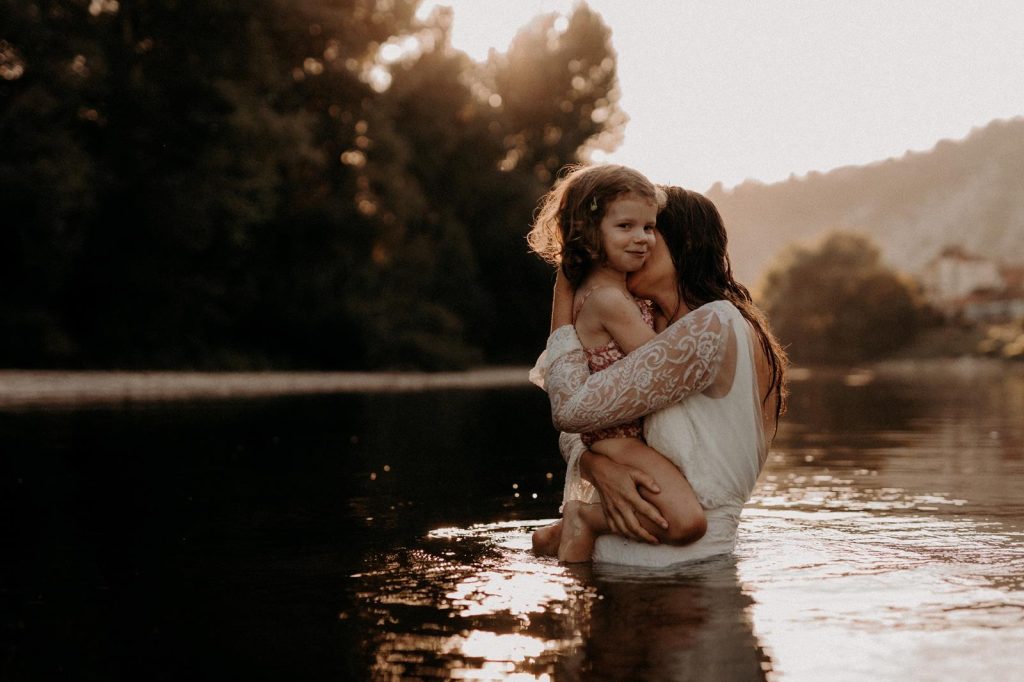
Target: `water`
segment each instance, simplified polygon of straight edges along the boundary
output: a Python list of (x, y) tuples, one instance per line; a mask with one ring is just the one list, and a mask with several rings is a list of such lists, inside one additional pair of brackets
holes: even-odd
[(587, 566), (567, 567), (529, 553), (529, 531), (554, 516), (563, 477), (542, 394), (533, 389), (309, 397), (56, 410), (4, 408), (0, 415), (0, 521), (5, 547), (0, 565), (0, 679), (179, 679), (183, 678), (332, 679), (454, 678), (459, 679), (1008, 679), (1024, 666), (1024, 374), (1019, 367), (950, 364), (892, 372), (812, 374), (795, 382), (792, 406), (741, 526), (737, 552), (666, 574)]

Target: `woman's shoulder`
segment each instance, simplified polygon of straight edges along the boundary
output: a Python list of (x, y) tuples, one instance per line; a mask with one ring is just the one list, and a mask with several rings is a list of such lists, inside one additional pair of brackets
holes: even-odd
[(727, 299), (720, 299), (707, 303), (694, 311), (702, 311), (706, 319), (711, 318), (723, 328), (728, 327), (736, 333), (753, 334), (753, 329), (738, 306)]
[(729, 301), (717, 300), (702, 305), (688, 312), (664, 329), (659, 336), (665, 341), (671, 344), (681, 343), (685, 345), (691, 344), (693, 339), (697, 339), (704, 345), (710, 344), (718, 345), (720, 339), (727, 337), (726, 330), (733, 327), (734, 315), (739, 315), (737, 309)]
[(696, 310), (703, 310), (720, 314), (725, 313), (731, 314), (734, 313), (739, 313), (738, 308), (730, 301), (726, 299), (719, 299), (717, 300), (711, 301), (697, 308)]
[(724, 322), (732, 319), (736, 316), (741, 314), (738, 308), (730, 301), (723, 299), (719, 299), (704, 304), (692, 310), (682, 318), (684, 320), (689, 319), (695, 321), (714, 319)]
[(734, 304), (727, 300), (716, 300), (704, 304), (692, 310), (664, 330), (672, 333), (673, 337), (697, 337), (716, 344), (730, 336), (726, 330), (740, 328), (736, 323), (744, 318), (742, 314)]

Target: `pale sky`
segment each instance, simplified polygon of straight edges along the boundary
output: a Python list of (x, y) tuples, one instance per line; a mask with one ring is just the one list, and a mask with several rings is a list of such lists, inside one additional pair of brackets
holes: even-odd
[[(748, 178), (770, 183), (812, 171), (866, 163), (930, 148), (942, 138), (959, 139), (994, 119), (1024, 116), (1024, 4), (1017, 0), (707, 0), (588, 0), (612, 30), (612, 44), (617, 53), (622, 108), (629, 116), (623, 144), (606, 159), (636, 167), (654, 180), (704, 191), (718, 180), (731, 187)], [(453, 45), (479, 60), (485, 58), (489, 47), (505, 50), (517, 30), (537, 13), (570, 10), (573, 0), (425, 0), (421, 13), (441, 3), (454, 8)]]

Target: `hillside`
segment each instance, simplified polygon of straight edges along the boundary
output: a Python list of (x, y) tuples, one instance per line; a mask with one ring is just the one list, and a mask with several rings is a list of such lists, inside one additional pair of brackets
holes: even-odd
[(755, 284), (779, 252), (793, 240), (808, 240), (833, 229), (857, 230), (868, 235), (882, 247), (887, 262), (913, 273), (948, 244), (958, 243), (979, 254), (1004, 261), (1024, 262), (1024, 116), (1009, 120), (992, 122), (959, 141), (943, 140), (928, 152), (909, 152), (901, 157), (859, 167), (845, 167), (770, 184), (748, 181), (728, 191), (716, 184), (707, 194), (720, 208), (730, 232), (730, 251), (740, 279)]

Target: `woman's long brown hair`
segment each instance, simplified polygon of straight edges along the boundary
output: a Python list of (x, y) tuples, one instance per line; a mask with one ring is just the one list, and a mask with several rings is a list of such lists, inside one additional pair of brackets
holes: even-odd
[(754, 303), (747, 288), (734, 279), (727, 249), (727, 234), (720, 213), (711, 201), (699, 193), (672, 186), (663, 186), (668, 201), (657, 216), (657, 227), (667, 246), (678, 275), (677, 283), (680, 300), (692, 310), (715, 300), (729, 300), (754, 327), (770, 366), (770, 386), (761, 403), (765, 405), (772, 395), (776, 396), (776, 431), (779, 419), (785, 411), (787, 394), (786, 376), (787, 355), (773, 334), (765, 316)]

